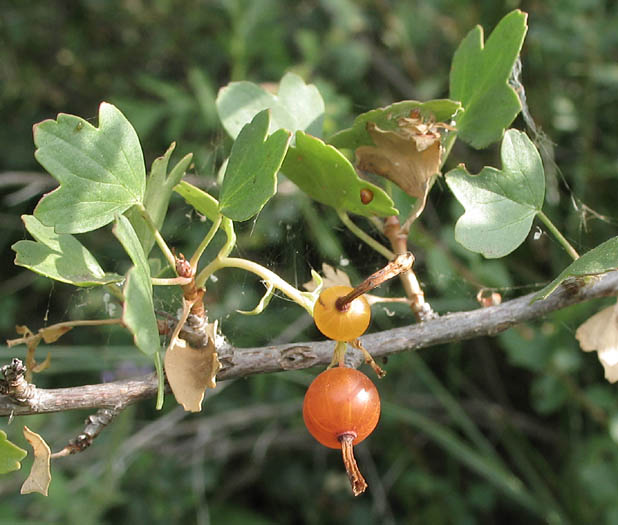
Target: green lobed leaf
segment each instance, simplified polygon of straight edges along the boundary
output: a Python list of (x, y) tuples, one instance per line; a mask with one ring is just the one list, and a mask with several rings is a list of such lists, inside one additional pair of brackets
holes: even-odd
[(134, 265), (129, 272), (123, 289), (124, 303), (122, 320), (133, 335), (136, 346), (147, 355), (154, 355), (160, 347), (159, 334), (154, 310), (153, 293), (149, 265), (139, 240), (128, 219), (120, 214), (116, 219), (113, 231), (132, 261)]
[(317, 88), (312, 84), (305, 84), (302, 78), (293, 73), (287, 73), (281, 78), (277, 95), (268, 92), (260, 86), (248, 81), (233, 82), (220, 89), (216, 100), (217, 110), (223, 126), (232, 138), (236, 138), (244, 126), (253, 120), (254, 116), (265, 109), (270, 109), (272, 116), (269, 129), (270, 133), (282, 128), (295, 132), (297, 130), (304, 130), (315, 136), (321, 136), (322, 132), (324, 111), (324, 102)]
[(432, 118), (437, 122), (448, 122), (461, 108), (461, 102), (445, 99), (438, 99), (425, 102), (410, 100), (398, 102), (385, 107), (375, 109), (357, 116), (354, 121), (353, 125), (349, 128), (338, 132), (329, 138), (328, 143), (338, 148), (346, 148), (355, 149), (364, 145), (373, 146), (374, 143), (367, 129), (367, 123), (371, 122), (376, 124), (383, 131), (398, 130), (397, 120), (403, 117), (408, 117), (413, 109), (418, 109), (424, 118)]
[[(176, 144), (172, 143), (164, 155), (155, 159), (152, 165), (150, 174), (147, 180), (143, 204), (156, 228), (160, 230), (163, 224), (174, 187), (178, 184), (185, 173), (192, 159), (191, 153), (184, 156), (168, 174), (169, 161)], [(144, 249), (145, 254), (148, 255), (154, 246), (154, 234), (137, 208), (132, 208), (126, 213)]]
[(470, 175), (464, 167), (458, 167), (448, 172), (445, 177), (447, 184), (457, 199), (465, 207), (465, 212), (458, 220), (455, 227), (455, 237), (458, 242), (471, 251), (482, 253), (486, 258), (496, 258), (504, 256), (516, 249), (525, 239), (529, 232), (535, 215), (541, 210), (544, 198), (545, 184), (544, 170), (540, 156), (536, 148), (525, 133), (512, 129), (505, 134), (501, 148), (502, 170), (486, 167), (477, 175)]
[(220, 212), (227, 217), (235, 221), (245, 221), (256, 215), (276, 192), (276, 177), (288, 147), (291, 136), (289, 131), (280, 129), (266, 138), (268, 133), (270, 119), (268, 110), (264, 110), (255, 116), (251, 122), (242, 129), (233, 145), (225, 173), (220, 194)]
[(533, 301), (547, 298), (562, 282), (568, 278), (581, 277), (601, 274), (613, 270), (618, 269), (618, 237), (613, 237), (587, 252), (573, 262), (559, 274), (559, 276), (541, 290), (533, 297)]
[(59, 188), (45, 195), (37, 205), (34, 214), (44, 225), (53, 226), (58, 233), (79, 233), (97, 229), (113, 221), (115, 216), (122, 213), (135, 204), (142, 202), (145, 189), (145, 169), (142, 151), (136, 132), (121, 112), (113, 104), (101, 103), (99, 110), (99, 128), (95, 127), (85, 120), (73, 115), (59, 114), (56, 120), (46, 120), (34, 126), (34, 141), (37, 148), (35, 156), (38, 161), (60, 184)]
[[(301, 131), (296, 131), (296, 143), (294, 147), (290, 147), (280, 170), (302, 190), (315, 200), (339, 210), (344, 210), (364, 216), (384, 216), (397, 215), (398, 211), (394, 208), (392, 200), (381, 188), (359, 178), (354, 168), (347, 158), (332, 146)], [(369, 190), (373, 195), (373, 199), (365, 205), (361, 200), (361, 190)]]
[(479, 149), (499, 140), (521, 109), (521, 103), (514, 89), (508, 85), (508, 80), (516, 60), (519, 55), (527, 29), (527, 15), (517, 9), (503, 17), (484, 45), (483, 38), (483, 30), (479, 25), (467, 34), (454, 54), (450, 74), (450, 98), (461, 102), (465, 110), (456, 116), (456, 125), (459, 137), (474, 147)]
[(15, 264), (29, 269), (35, 272), (50, 278), (77, 286), (91, 286), (107, 284), (122, 280), (123, 276), (113, 273), (106, 273), (91, 253), (73, 236), (69, 234), (56, 234), (53, 227), (44, 226), (35, 216), (23, 214), (22, 219), (29, 233), (34, 237), (37, 241), (25, 240), (19, 241), (11, 247), (16, 253)]
[(5, 432), (0, 429), (0, 474), (4, 474), (21, 469), (21, 461), (27, 456), (27, 451), (19, 447), (8, 440)]

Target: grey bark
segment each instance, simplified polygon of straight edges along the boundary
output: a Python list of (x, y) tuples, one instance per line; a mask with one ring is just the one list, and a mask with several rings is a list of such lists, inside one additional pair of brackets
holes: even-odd
[[(417, 324), (362, 336), (363, 344), (376, 359), (404, 351), (420, 349), (454, 341), (459, 341), (484, 336), (493, 336), (517, 324), (540, 319), (551, 312), (582, 302), (597, 298), (618, 295), (618, 270), (596, 278), (568, 282), (561, 286), (545, 300), (531, 302), (532, 294), (505, 302), (500, 305), (444, 315), (436, 319)], [(54, 389), (40, 389), (33, 385), (28, 385), (26, 396), (0, 395), (0, 416), (35, 414), (78, 409), (117, 409), (141, 400), (154, 397), (157, 392), (157, 380), (153, 374), (131, 379), (77, 387)], [(266, 346), (255, 348), (235, 348), (226, 344), (218, 350), (223, 367), (217, 375), (217, 379), (224, 380), (262, 373), (305, 368), (330, 363), (334, 346), (333, 341), (316, 341), (312, 342)]]

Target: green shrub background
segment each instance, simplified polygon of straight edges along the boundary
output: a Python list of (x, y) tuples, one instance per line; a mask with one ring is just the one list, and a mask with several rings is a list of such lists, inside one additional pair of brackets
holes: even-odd
[[(524, 84), (531, 116), (549, 139), (556, 164), (547, 163), (547, 212), (581, 254), (615, 234), (618, 167), (618, 5), (608, 0), (498, 1), (331, 0), (288, 2), (283, 0), (5, 2), (0, 13), (0, 227), (1, 231), (0, 334), (4, 340), (13, 337), (16, 323), (34, 328), (65, 320), (101, 316), (108, 299), (98, 290), (81, 290), (48, 281), (14, 265), (11, 244), (27, 235), (18, 216), (31, 212), (41, 193), (53, 187), (33, 158), (32, 125), (61, 111), (95, 119), (100, 101), (114, 102), (137, 128), (148, 164), (176, 140), (175, 160), (190, 150), (196, 154), (190, 176), (215, 193), (219, 167), (231, 143), (218, 122), (213, 102), (219, 87), (234, 79), (276, 83), (290, 69), (318, 86), (327, 104), (325, 136), (348, 125), (356, 114), (402, 99), (429, 99), (447, 96), (450, 59), (460, 40), (478, 23), (487, 36), (504, 14), (517, 7), (529, 13), (529, 30), (522, 55)], [(573, 335), (578, 325), (602, 306), (601, 302), (576, 306), (499, 335), (392, 356), (385, 366), (389, 375), (378, 383), (385, 409), (377, 430), (358, 450), (358, 460), (371, 487), (361, 498), (351, 496), (339, 455), (316, 444), (303, 427), (300, 409), (304, 390), (317, 370), (265, 375), (230, 382), (207, 399), (202, 414), (185, 415), (169, 396), (161, 414), (150, 401), (129, 408), (83, 454), (53, 462), (50, 497), (18, 495), (27, 467), (0, 479), (0, 523), (243, 523), (371, 524), (376, 523), (462, 524), (483, 523), (618, 523), (618, 407), (615, 387), (606, 383), (595, 355), (581, 353)], [(475, 308), (478, 287), (498, 287), (505, 300), (538, 289), (569, 263), (568, 257), (549, 236), (532, 237), (509, 258), (489, 261), (456, 245), (452, 229), (461, 209), (443, 183), (438, 183), (411, 241), (428, 300), (439, 313)], [(239, 228), (241, 254), (263, 263), (296, 285), (309, 280), (311, 267), (346, 264), (355, 283), (383, 263), (341, 226), (334, 213), (285, 186), (256, 219)], [(230, 341), (240, 347), (320, 338), (303, 309), (276, 298), (260, 317), (242, 317), (235, 309), (252, 309), (263, 290), (253, 277), (230, 269), (208, 288), (208, 307)], [(145, 362), (122, 331), (76, 329), (51, 348), (52, 367), (35, 378), (40, 387), (71, 386), (142, 373)], [(483, 456), (484, 452), (455, 426), (448, 404), (471, 421), (532, 497), (525, 505), (506, 496), (497, 480), (470, 470), (465, 446)], [(19, 418), (1, 427), (23, 448), (22, 423), (43, 435), (56, 451), (81, 431), (84, 412)], [(180, 251), (197, 243), (204, 226), (180, 199), (175, 199), (163, 234)], [(85, 235), (85, 242), (109, 271), (124, 271), (127, 265), (109, 230)], [(478, 152), (458, 143), (450, 159), (476, 172), (484, 165), (499, 165), (497, 145)], [(376, 308), (372, 330), (382, 330), (412, 322), (405, 307)], [(173, 312), (179, 305), (178, 295), (157, 295), (158, 308)], [(437, 436), (452, 439), (463, 447), (445, 450)], [(21, 352), (2, 348), (4, 363)], [(436, 426), (438, 434), (432, 433), (419, 414)], [(396, 282), (382, 292), (401, 293)], [(514, 125), (526, 129), (521, 116)]]

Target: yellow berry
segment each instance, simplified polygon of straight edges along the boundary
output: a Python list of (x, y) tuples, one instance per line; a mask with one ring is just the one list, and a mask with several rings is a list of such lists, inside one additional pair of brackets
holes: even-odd
[(348, 341), (353, 340), (361, 336), (369, 326), (371, 315), (369, 303), (364, 296), (358, 297), (348, 304), (343, 311), (338, 309), (335, 304), (338, 298), (345, 296), (354, 289), (350, 287), (341, 285), (328, 288), (321, 293), (315, 304), (313, 313), (316, 326), (326, 337), (338, 341)]

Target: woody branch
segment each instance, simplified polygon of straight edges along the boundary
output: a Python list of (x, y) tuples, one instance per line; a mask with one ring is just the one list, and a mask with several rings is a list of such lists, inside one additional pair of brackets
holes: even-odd
[[(517, 324), (538, 319), (554, 311), (592, 299), (618, 295), (618, 270), (585, 282), (581, 281), (575, 286), (561, 286), (546, 299), (530, 303), (534, 293), (505, 302), (500, 305), (463, 312), (454, 313), (421, 323), (367, 335), (362, 338), (364, 345), (371, 350), (373, 357), (378, 358), (409, 350), (416, 350), (449, 342), (495, 335)], [(153, 374), (114, 382), (59, 389), (41, 389), (24, 381), (19, 372), (14, 374), (17, 364), (14, 359), (13, 364), (3, 367), (4, 379), (0, 384), (0, 416), (35, 414), (81, 409), (116, 409), (141, 400), (154, 397), (157, 392), (157, 380)], [(223, 369), (217, 374), (218, 381), (263, 373), (306, 368), (317, 365), (326, 365), (331, 361), (333, 348), (331, 340), (250, 348), (235, 348), (229, 345), (218, 349)]]

